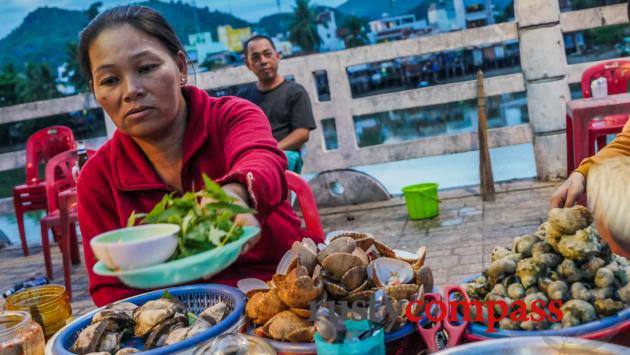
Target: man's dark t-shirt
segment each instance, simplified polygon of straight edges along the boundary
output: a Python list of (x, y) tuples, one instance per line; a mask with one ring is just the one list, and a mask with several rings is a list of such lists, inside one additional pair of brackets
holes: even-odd
[(285, 80), (277, 87), (269, 91), (262, 91), (258, 90), (255, 83), (247, 86), (240, 90), (236, 95), (254, 103), (260, 107), (269, 119), (274, 138), (279, 142), (297, 128), (305, 128), (311, 130), (316, 128), (315, 122), (309, 97), (305, 89), (299, 84)]

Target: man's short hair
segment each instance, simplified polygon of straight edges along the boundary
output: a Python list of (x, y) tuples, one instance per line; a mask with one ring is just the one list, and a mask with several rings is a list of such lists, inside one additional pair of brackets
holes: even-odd
[(265, 35), (255, 35), (246, 40), (243, 46), (244, 52), (245, 57), (247, 57), (248, 46), (250, 42), (263, 39), (268, 41), (271, 45), (275, 52), (276, 48), (274, 43), (272, 39), (269, 37)]

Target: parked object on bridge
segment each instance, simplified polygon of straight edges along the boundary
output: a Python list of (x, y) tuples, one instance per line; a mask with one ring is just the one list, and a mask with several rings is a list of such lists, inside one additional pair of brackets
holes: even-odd
[(317, 205), (321, 207), (331, 207), (349, 205), (389, 200), (390, 196), (385, 187), (377, 180), (368, 174), (351, 169), (340, 169), (321, 172), (309, 182), (317, 201)]
[(439, 205), (440, 201), (438, 197), (438, 183), (424, 183), (422, 184), (418, 184), (407, 186), (402, 189), (407, 207), (409, 218), (413, 220), (427, 219), (435, 217), (439, 215)]
[(53, 156), (64, 151), (74, 148), (75, 144), (74, 136), (72, 130), (65, 126), (50, 126), (36, 132), (29, 137), (26, 144), (26, 184), (13, 187), (13, 200), (16, 218), (24, 256), (28, 256), (29, 252), (25, 237), (23, 214), (27, 212), (41, 210), (47, 210), (45, 177), (39, 175), (39, 167), (40, 163), (46, 164)]

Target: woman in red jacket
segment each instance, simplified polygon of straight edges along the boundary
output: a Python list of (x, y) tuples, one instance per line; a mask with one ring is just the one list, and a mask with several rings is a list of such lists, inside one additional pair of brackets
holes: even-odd
[(286, 201), (287, 185), (284, 175), (287, 164), (286, 158), (273, 139), (268, 121), (260, 109), (247, 101), (232, 97), (212, 98), (204, 91), (187, 84), (187, 65), (185, 52), (175, 33), (162, 16), (149, 8), (138, 6), (121, 6), (102, 12), (80, 33), (79, 58), (96, 98), (118, 129), (113, 136), (84, 166), (78, 181), (78, 213), (89, 280), (89, 290), (96, 305), (101, 305), (146, 291), (127, 287), (116, 278), (95, 275), (92, 271), (95, 260), (88, 241), (100, 233), (125, 226), (131, 211), (148, 212), (165, 194), (173, 192), (180, 194), (202, 185), (202, 174), (207, 174), (242, 204), (256, 209), (256, 215), (238, 215), (242, 222), (249, 225), (260, 225), (262, 232), (258, 243), (226, 270), (207, 281), (233, 285), (243, 277), (270, 279), (280, 258), (295, 241), (310, 235), (300, 227), (300, 221)]

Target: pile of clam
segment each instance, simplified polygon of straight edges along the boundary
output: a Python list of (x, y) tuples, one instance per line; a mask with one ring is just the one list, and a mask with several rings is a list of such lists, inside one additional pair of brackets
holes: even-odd
[[(528, 321), (516, 322), (508, 317), (499, 322), (499, 327), (503, 329), (516, 330), (540, 330), (574, 326), (617, 313), (630, 305), (630, 263), (624, 258), (612, 253), (608, 246), (600, 237), (594, 226), (591, 212), (583, 206), (576, 206), (571, 208), (553, 209), (549, 212), (547, 221), (532, 235), (526, 235), (515, 238), (511, 248), (497, 247), (492, 250), (492, 262), (479, 278), (465, 285), (468, 294), (471, 298), (479, 300), (503, 300), (509, 305), (518, 300), (523, 300), (529, 313), (535, 300), (543, 300), (545, 305), (554, 300), (562, 301), (562, 321), (557, 323)], [(487, 319), (488, 310), (484, 308), (484, 319)]]
[(422, 299), (424, 290), (433, 290), (433, 279), (431, 269), (424, 264), (426, 248), (422, 246), (416, 254), (399, 250), (393, 250), (367, 233), (340, 231), (328, 235), (329, 244), (316, 244), (309, 238), (294, 243), (291, 250), (286, 253), (277, 267), (276, 273), (268, 283), (257, 279), (244, 279), (239, 281), (238, 286), (249, 298), (246, 308), (246, 316), (256, 325), (261, 326), (254, 330), (257, 335), (288, 342), (312, 342), (315, 331), (312, 314), (316, 312), (318, 306), (331, 301), (346, 301), (350, 306), (355, 302), (362, 302), (365, 306), (378, 290), (383, 290), (398, 312), (396, 319), (389, 319), (385, 332), (394, 331), (406, 323), (405, 311), (407, 303), (411, 300)]
[(82, 330), (77, 339), (70, 349), (73, 353), (82, 354), (108, 354), (123, 355), (140, 351), (134, 348), (121, 348), (121, 343), (133, 335), (144, 338), (144, 349), (146, 350), (173, 344), (182, 341), (208, 329), (222, 320), (226, 314), (226, 304), (222, 302), (217, 303), (205, 310), (191, 323), (184, 304), (175, 299), (167, 298), (161, 298), (156, 300), (150, 301), (141, 306), (126, 302), (110, 305), (95, 314), (90, 325)]

